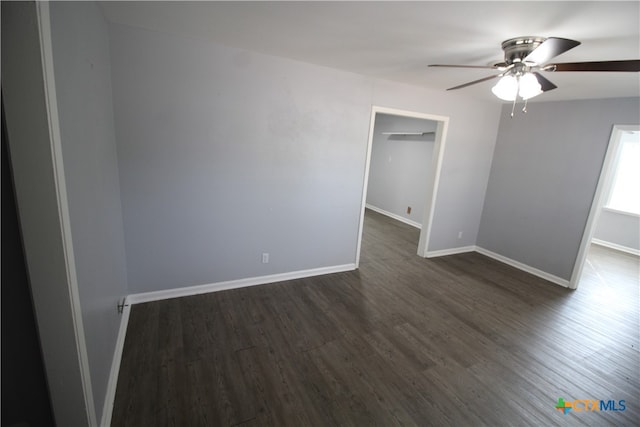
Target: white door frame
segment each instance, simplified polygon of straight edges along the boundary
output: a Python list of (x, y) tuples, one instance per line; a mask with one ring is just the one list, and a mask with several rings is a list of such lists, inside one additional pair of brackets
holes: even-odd
[(604, 199), (611, 184), (613, 177), (614, 167), (619, 150), (620, 140), (624, 132), (635, 131), (640, 131), (640, 125), (614, 125), (611, 134), (602, 168), (583, 235), (574, 267), (569, 284), (569, 289), (577, 289), (580, 280), (587, 255), (603, 205), (605, 201)]
[(426, 257), (428, 250), (434, 213), (445, 144), (449, 121), (449, 117), (415, 112), (378, 106), (372, 106), (364, 175), (361, 209), (355, 267), (359, 267), (361, 251), (363, 228), (372, 149), (376, 116), (379, 113), (404, 117), (423, 119), (437, 122), (432, 158), (432, 162), (427, 184), (427, 191), (425, 195), (425, 206), (417, 252), (419, 256)]
[(24, 253), (53, 416), (57, 425), (79, 425), (98, 426), (97, 422), (75, 264), (65, 179), (55, 85), (49, 2), (11, 2), (2, 6), (3, 22), (7, 16), (9, 23), (4, 29), (12, 41), (2, 53), (9, 59), (2, 67), (3, 93), (9, 150)]
[(41, 54), (43, 70), (45, 99), (48, 116), (52, 161), (54, 165), (55, 175), (54, 180), (60, 217), (60, 229), (66, 264), (68, 294), (73, 328), (76, 341), (76, 351), (87, 418), (90, 426), (98, 425), (93, 392), (86, 340), (85, 336), (77, 275), (71, 230), (70, 215), (62, 152), (62, 141), (59, 118), (55, 82), (52, 40), (51, 15), (48, 2), (37, 2), (37, 14), (41, 45)]

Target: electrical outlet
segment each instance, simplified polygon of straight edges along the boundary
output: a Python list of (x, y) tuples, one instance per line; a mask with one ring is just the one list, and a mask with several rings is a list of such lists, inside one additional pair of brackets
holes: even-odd
[(461, 231), (459, 231), (458, 235), (458, 239), (461, 239), (463, 235), (463, 232)]
[(262, 263), (265, 264), (269, 263), (269, 253), (262, 253)]
[(411, 209), (410, 205), (408, 208), (407, 206), (407, 214), (411, 214), (412, 207)]

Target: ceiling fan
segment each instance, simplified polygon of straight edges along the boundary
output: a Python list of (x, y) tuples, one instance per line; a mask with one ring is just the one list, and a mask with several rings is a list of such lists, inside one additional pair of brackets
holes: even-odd
[(497, 84), (492, 88), (492, 92), (501, 99), (514, 102), (514, 109), (518, 95), (525, 101), (524, 113), (526, 110), (526, 101), (531, 98), (547, 91), (555, 89), (557, 86), (543, 76), (539, 72), (636, 72), (640, 71), (640, 60), (626, 60), (556, 63), (547, 63), (553, 58), (581, 44), (579, 41), (562, 38), (552, 37), (547, 38), (534, 36), (526, 36), (505, 40), (501, 45), (504, 52), (504, 61), (491, 66), (471, 65), (453, 65), (433, 64), (429, 67), (443, 67), (493, 69), (500, 71), (500, 73), (449, 88), (446, 90), (455, 90), (486, 81), (501, 77)]

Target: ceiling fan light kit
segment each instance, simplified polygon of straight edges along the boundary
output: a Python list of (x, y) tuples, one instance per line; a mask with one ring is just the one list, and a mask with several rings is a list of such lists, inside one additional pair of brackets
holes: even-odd
[(518, 96), (526, 102), (522, 111), (526, 113), (527, 100), (547, 91), (554, 89), (558, 87), (541, 75), (538, 71), (549, 72), (574, 71), (603, 72), (640, 72), (640, 60), (626, 60), (545, 64), (551, 59), (581, 44), (574, 40), (553, 37), (547, 38), (535, 36), (528, 36), (509, 39), (503, 42), (501, 46), (504, 53), (504, 62), (497, 63), (492, 66), (448, 65), (434, 64), (429, 67), (480, 68), (495, 69), (501, 73), (450, 88), (446, 90), (458, 89), (500, 77), (500, 81), (491, 89), (495, 96), (503, 100), (514, 102), (511, 117), (513, 116)]
[(518, 95), (524, 100), (527, 100), (534, 97), (543, 92), (540, 84), (535, 76), (531, 73), (527, 73), (519, 76), (509, 75), (504, 75), (492, 89), (493, 94), (504, 101), (515, 101)]
[(527, 100), (536, 96), (542, 93), (542, 88), (535, 75), (530, 73), (528, 73), (520, 77), (519, 82), (519, 94), (522, 99)]

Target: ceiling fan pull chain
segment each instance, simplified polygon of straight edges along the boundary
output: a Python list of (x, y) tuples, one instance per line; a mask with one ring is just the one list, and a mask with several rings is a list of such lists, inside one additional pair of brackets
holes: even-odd
[(511, 110), (511, 115), (510, 115), (512, 119), (514, 117), (514, 113), (517, 100), (517, 97), (515, 97), (513, 101), (512, 112)]
[(527, 112), (527, 103), (528, 99), (525, 99), (524, 106), (522, 110), (522, 112), (526, 114)]

